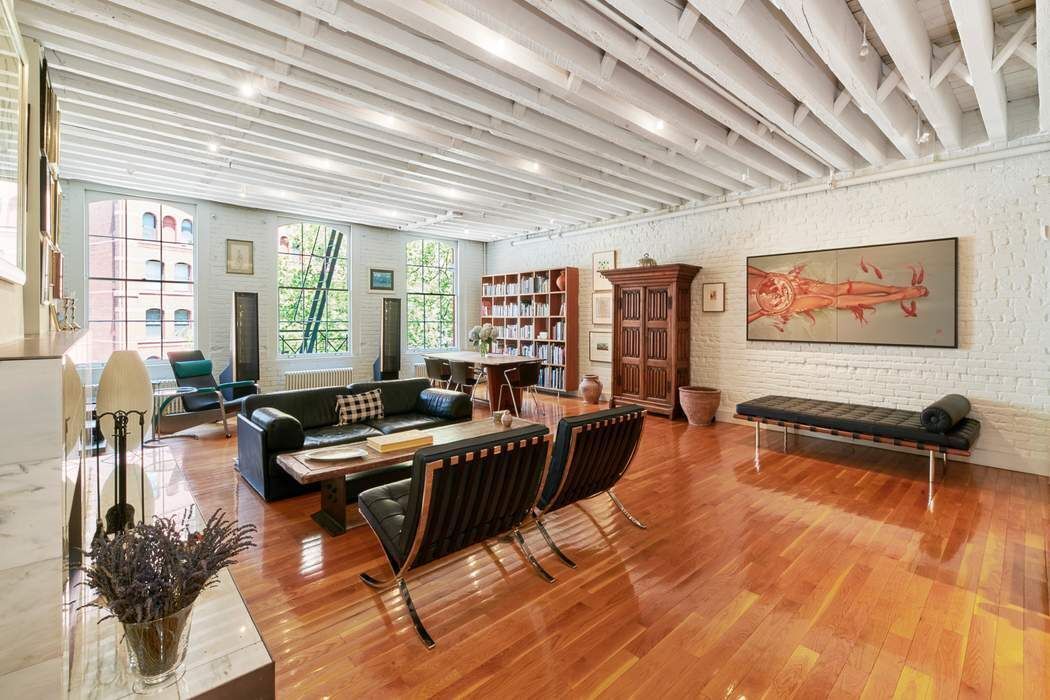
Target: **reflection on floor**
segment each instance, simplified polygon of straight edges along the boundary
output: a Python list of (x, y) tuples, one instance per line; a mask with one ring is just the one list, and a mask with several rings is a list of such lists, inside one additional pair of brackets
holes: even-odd
[[(194, 429), (201, 441), (172, 441), (202, 508), (224, 507), (241, 520), (259, 525), (259, 545), (233, 571), (276, 662), (280, 696), (376, 696), (472, 694), (491, 697), (627, 694), (723, 698), (923, 695), (1022, 698), (1050, 697), (1050, 617), (1048, 613), (1047, 546), (1050, 489), (1047, 478), (954, 463), (937, 489), (935, 510), (927, 512), (925, 457), (804, 437), (792, 438), (786, 455), (776, 434), (766, 435), (760, 472), (754, 469), (753, 428), (722, 423), (706, 429), (650, 417), (635, 464), (617, 491), (629, 509), (650, 526), (643, 532), (624, 520), (603, 497), (552, 515), (551, 531), (579, 568), (570, 571), (558, 562), (531, 528), (525, 535), (558, 582), (550, 586), (536, 577), (510, 544), (495, 541), (452, 558), (414, 583), (412, 594), (439, 646), (429, 653), (419, 643), (396, 592), (377, 595), (358, 580), (360, 571), (383, 571), (384, 559), (374, 535), (362, 527), (336, 539), (320, 533), (311, 519), (316, 495), (266, 505), (232, 471), (237, 440), (224, 440), (218, 426)], [(547, 403), (546, 422), (594, 408), (573, 400)]]

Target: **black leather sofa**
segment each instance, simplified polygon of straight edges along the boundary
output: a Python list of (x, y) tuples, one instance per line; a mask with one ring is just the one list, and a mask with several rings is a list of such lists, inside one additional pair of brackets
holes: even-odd
[[(461, 392), (430, 388), (429, 379), (411, 379), (356, 383), (349, 386), (276, 392), (245, 397), (238, 419), (238, 466), (241, 476), (267, 501), (279, 500), (316, 490), (317, 485), (300, 485), (276, 464), (276, 457), (282, 453), (358, 442), (369, 437), (412, 429), (424, 429), (472, 419), (472, 405), (468, 396)], [(377, 388), (381, 390), (384, 409), (384, 418), (346, 425), (337, 425), (336, 396), (363, 393)], [(410, 464), (372, 470), (348, 479), (348, 500), (355, 501), (360, 491), (410, 476)]]

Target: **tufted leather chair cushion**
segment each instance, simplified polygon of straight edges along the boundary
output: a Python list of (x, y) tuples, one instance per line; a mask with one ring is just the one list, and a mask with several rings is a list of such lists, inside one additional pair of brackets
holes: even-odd
[(927, 430), (921, 425), (921, 412), (785, 396), (772, 395), (739, 404), (736, 411), (741, 415), (759, 417), (772, 420), (810, 425), (849, 433), (868, 434), (963, 450), (969, 450), (980, 434), (980, 422), (966, 417), (946, 433), (935, 433)]
[(359, 512), (370, 524), (388, 555), (399, 566), (407, 552), (400, 547), (400, 537), (407, 510), (411, 487), (411, 478), (365, 490), (358, 497)]

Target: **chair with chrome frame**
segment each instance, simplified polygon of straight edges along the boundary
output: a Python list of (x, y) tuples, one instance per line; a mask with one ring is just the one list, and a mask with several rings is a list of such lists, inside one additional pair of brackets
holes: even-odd
[[(251, 380), (217, 383), (212, 373), (212, 362), (206, 359), (200, 350), (168, 352), (168, 356), (177, 386), (194, 388), (195, 391), (168, 398), (156, 411), (155, 433), (172, 433), (201, 424), (222, 421), (226, 438), (232, 437), (227, 422), (227, 414), (238, 412), (246, 396), (259, 393), (257, 384)], [(173, 398), (181, 398), (184, 412), (164, 415), (163, 410)]]
[[(505, 382), (500, 385), (498, 402), (501, 406), (504, 389), (509, 390), (514, 414), (520, 416), (520, 410), (524, 405), (526, 396), (531, 396), (536, 409), (540, 415), (545, 415), (544, 409), (538, 398), (537, 389), (541, 367), (541, 362), (527, 362), (504, 371)], [(522, 393), (522, 405), (518, 407), (515, 394), (519, 389)]]
[(359, 511), (379, 539), (394, 576), (383, 582), (365, 573), (360, 574), (363, 583), (381, 590), (396, 586), (408, 610), (416, 630), (428, 649), (436, 644), (425, 628), (416, 610), (405, 581), (407, 573), (478, 543), (508, 533), (540, 576), (550, 583), (555, 580), (537, 561), (518, 529), (535, 506), (546, 472), (550, 452), (551, 436), (546, 426), (531, 425), (499, 433), (426, 448), (414, 454), (411, 478), (363, 491), (358, 498)]
[(551, 550), (569, 567), (576, 568), (576, 564), (559, 549), (545, 526), (544, 515), (565, 506), (606, 493), (624, 516), (633, 524), (642, 529), (648, 527), (627, 510), (612, 490), (623, 476), (633, 460), (641, 436), (646, 410), (636, 405), (626, 405), (603, 411), (563, 419), (559, 422), (550, 466), (545, 483), (534, 514), (537, 527)]

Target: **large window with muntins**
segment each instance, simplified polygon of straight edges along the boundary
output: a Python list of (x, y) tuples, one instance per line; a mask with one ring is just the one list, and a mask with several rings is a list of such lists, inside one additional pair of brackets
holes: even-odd
[(350, 351), (350, 313), (349, 258), (350, 240), (348, 227), (312, 222), (296, 222), (278, 226), (278, 348), (281, 355), (297, 355), (331, 353), (346, 353)]
[(456, 242), (422, 239), (413, 239), (406, 244), (406, 293), (407, 311), (406, 315), (408, 347), (414, 349), (429, 349), (452, 348), (456, 346)]
[[(192, 311), (196, 297), (192, 268), (194, 252), (191, 236), (188, 242), (170, 222), (183, 221), (183, 229), (192, 231), (195, 207), (147, 199), (113, 197), (91, 194), (88, 203), (88, 288), (87, 313), (91, 334), (91, 362), (103, 364), (114, 350), (135, 349), (146, 359), (165, 361), (169, 351), (195, 349)], [(159, 232), (157, 222), (164, 222)]]

